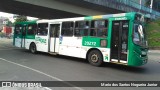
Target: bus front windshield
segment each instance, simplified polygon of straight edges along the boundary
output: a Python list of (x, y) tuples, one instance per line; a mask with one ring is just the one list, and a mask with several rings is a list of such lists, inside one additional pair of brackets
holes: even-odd
[(133, 42), (136, 44), (141, 46), (145, 46), (146, 47), (147, 46), (146, 35), (144, 26), (141, 24), (137, 24), (139, 23), (135, 24), (134, 25), (133, 38)]

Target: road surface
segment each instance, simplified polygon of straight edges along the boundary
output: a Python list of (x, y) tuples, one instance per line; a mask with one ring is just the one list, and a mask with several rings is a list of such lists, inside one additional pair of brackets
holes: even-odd
[[(10, 39), (0, 39), (0, 81), (160, 81), (160, 52), (158, 51), (149, 51), (149, 61), (146, 65), (139, 67), (131, 67), (113, 64), (109, 64), (107, 63), (102, 67), (96, 67), (89, 64), (84, 59), (80, 59), (63, 56), (55, 56), (44, 53), (32, 54), (27, 50), (20, 49), (13, 46), (12, 45), (12, 40)], [(104, 87), (94, 88), (96, 87), (86, 87), (88, 88), (80, 87), (71, 87), (67, 88), (63, 87), (55, 88), (51, 87), (47, 88), (48, 87), (44, 88), (11, 88), (0, 88), (2, 90), (67, 90), (78, 90), (104, 90), (108, 89), (115, 90), (119, 89), (122, 90), (126, 89), (135, 90), (133, 89), (142, 90), (150, 89), (154, 90), (158, 90), (160, 89), (156, 87), (144, 88), (136, 88), (126, 87), (122, 88), (112, 87), (108, 88)]]

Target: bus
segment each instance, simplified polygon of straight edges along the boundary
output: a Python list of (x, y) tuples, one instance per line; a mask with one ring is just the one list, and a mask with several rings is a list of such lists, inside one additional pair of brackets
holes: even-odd
[(31, 51), (31, 53), (42, 52), (50, 53), (52, 54), (69, 56), (73, 57), (82, 58), (88, 60), (90, 64), (96, 66), (100, 66), (105, 62), (118, 64), (132, 66), (140, 66), (146, 64), (148, 60), (148, 54), (147, 56), (148, 48), (145, 29), (145, 19), (144, 15), (134, 12), (130, 12), (128, 13), (111, 14), (103, 15), (91, 16), (71, 18), (47, 20), (28, 21), (24, 22), (16, 23), (15, 28), (14, 38), (13, 43), (14, 41), (14, 46), (21, 48), (23, 48)]

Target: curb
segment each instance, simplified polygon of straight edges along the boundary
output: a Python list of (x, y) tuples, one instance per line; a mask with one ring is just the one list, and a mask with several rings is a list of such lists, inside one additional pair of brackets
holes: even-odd
[(160, 53), (160, 50), (150, 50), (147, 52), (152, 53)]

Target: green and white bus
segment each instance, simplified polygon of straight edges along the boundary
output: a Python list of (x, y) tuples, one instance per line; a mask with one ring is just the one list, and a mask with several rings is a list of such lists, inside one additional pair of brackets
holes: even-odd
[(104, 62), (114, 63), (119, 64), (133, 66), (140, 66), (146, 64), (148, 59), (147, 51), (148, 51), (146, 36), (144, 25), (145, 21), (144, 16), (140, 14), (133, 12), (129, 12), (131, 13), (126, 13), (114, 14), (104, 15), (92, 16), (72, 18), (60, 19), (46, 20), (30, 21), (18, 23), (15, 26), (14, 41), (14, 45), (17, 47), (24, 48), (29, 50), (33, 53), (36, 53), (37, 51), (50, 53), (55, 54), (68, 56), (87, 59), (91, 65), (99, 66)]

